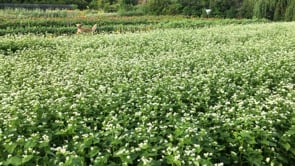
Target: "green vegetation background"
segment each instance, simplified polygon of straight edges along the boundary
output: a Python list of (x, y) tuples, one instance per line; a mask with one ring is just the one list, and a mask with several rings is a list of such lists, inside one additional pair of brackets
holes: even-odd
[(0, 0), (0, 3), (29, 3), (64, 4), (75, 4), (78, 9), (98, 9), (102, 10), (106, 12), (118, 12), (123, 15), (143, 15), (148, 14), (163, 15), (180, 15), (178, 14), (186, 15), (203, 17), (207, 17), (207, 14), (204, 9), (210, 8), (213, 11), (209, 15), (213, 17), (226, 18), (264, 18), (272, 20), (283, 20), (290, 21), (295, 20), (295, 0), (45, 0)]

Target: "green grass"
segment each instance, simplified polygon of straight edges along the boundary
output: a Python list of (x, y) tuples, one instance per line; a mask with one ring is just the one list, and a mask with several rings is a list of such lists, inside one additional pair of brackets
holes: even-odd
[(0, 165), (154, 165), (292, 165), (295, 161), (295, 104), (294, 100), (295, 96), (295, 59), (294, 52), (295, 34), (294, 23), (262, 23), (247, 25), (217, 25), (212, 27), (196, 28), (158, 29), (146, 32), (114, 34), (76, 35), (65, 36), (39, 35), (5, 35), (0, 38)]

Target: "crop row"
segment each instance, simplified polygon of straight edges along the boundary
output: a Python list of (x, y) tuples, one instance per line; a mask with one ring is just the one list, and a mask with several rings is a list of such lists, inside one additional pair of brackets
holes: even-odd
[(196, 28), (214, 26), (218, 25), (237, 24), (248, 24), (252, 23), (265, 22), (265, 20), (251, 20), (243, 19), (239, 20), (235, 19), (224, 19), (226, 20), (210, 19), (186, 18), (180, 16), (176, 17), (162, 16), (157, 17), (153, 16), (122, 17), (118, 16), (99, 16), (95, 17), (77, 16), (79, 17), (55, 18), (21, 18), (5, 19), (0, 22), (0, 35), (11, 34), (28, 34), (26, 33), (42, 34), (51, 33), (59, 35), (62, 34), (72, 34), (75, 30), (75, 24), (81, 23), (87, 26), (98, 25), (97, 32), (125, 32), (146, 31), (152, 29), (175, 28)]
[[(270, 23), (272, 24), (230, 25), (198, 29), (170, 29), (136, 33), (57, 36), (35, 35), (6, 35), (1, 37), (0, 68), (0, 140), (0, 165), (212, 165), (292, 165), (295, 161), (295, 85), (295, 62), (294, 51), (295, 34), (294, 23)], [(6, 49), (13, 44), (13, 49)]]
[[(17, 18), (19, 19), (24, 18), (22, 19), (31, 18), (42, 18), (40, 17), (47, 18), (59, 18), (76, 17), (81, 15), (85, 15), (86, 13), (85, 11), (73, 10), (52, 10), (34, 9), (25, 9), (19, 8), (11, 9), (7, 8), (5, 9), (1, 9), (0, 12), (0, 18), (3, 19), (12, 19)], [(87, 13), (90, 13), (92, 11), (87, 11)]]

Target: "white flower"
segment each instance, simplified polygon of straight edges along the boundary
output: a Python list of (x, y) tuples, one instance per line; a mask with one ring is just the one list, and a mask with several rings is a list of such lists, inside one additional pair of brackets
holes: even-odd
[(47, 135), (43, 135), (42, 137), (45, 142), (49, 142), (49, 137)]
[(147, 157), (146, 159), (144, 155), (142, 158), (141, 156), (141, 160), (145, 166), (146, 165), (149, 164), (152, 160), (152, 158), (147, 159)]

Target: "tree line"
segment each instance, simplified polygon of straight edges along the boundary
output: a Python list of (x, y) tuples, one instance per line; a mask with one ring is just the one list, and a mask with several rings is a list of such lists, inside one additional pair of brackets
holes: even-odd
[[(0, 0), (0, 3), (29, 3), (64, 4), (75, 4), (80, 9), (99, 9), (108, 12), (118, 12), (124, 15), (142, 15), (146, 14), (163, 15), (176, 15), (180, 14), (184, 15), (202, 17), (234, 18), (264, 18), (277, 21), (282, 20), (290, 21), (295, 20), (295, 0)], [(210, 13), (206, 13), (206, 9), (211, 9)]]

